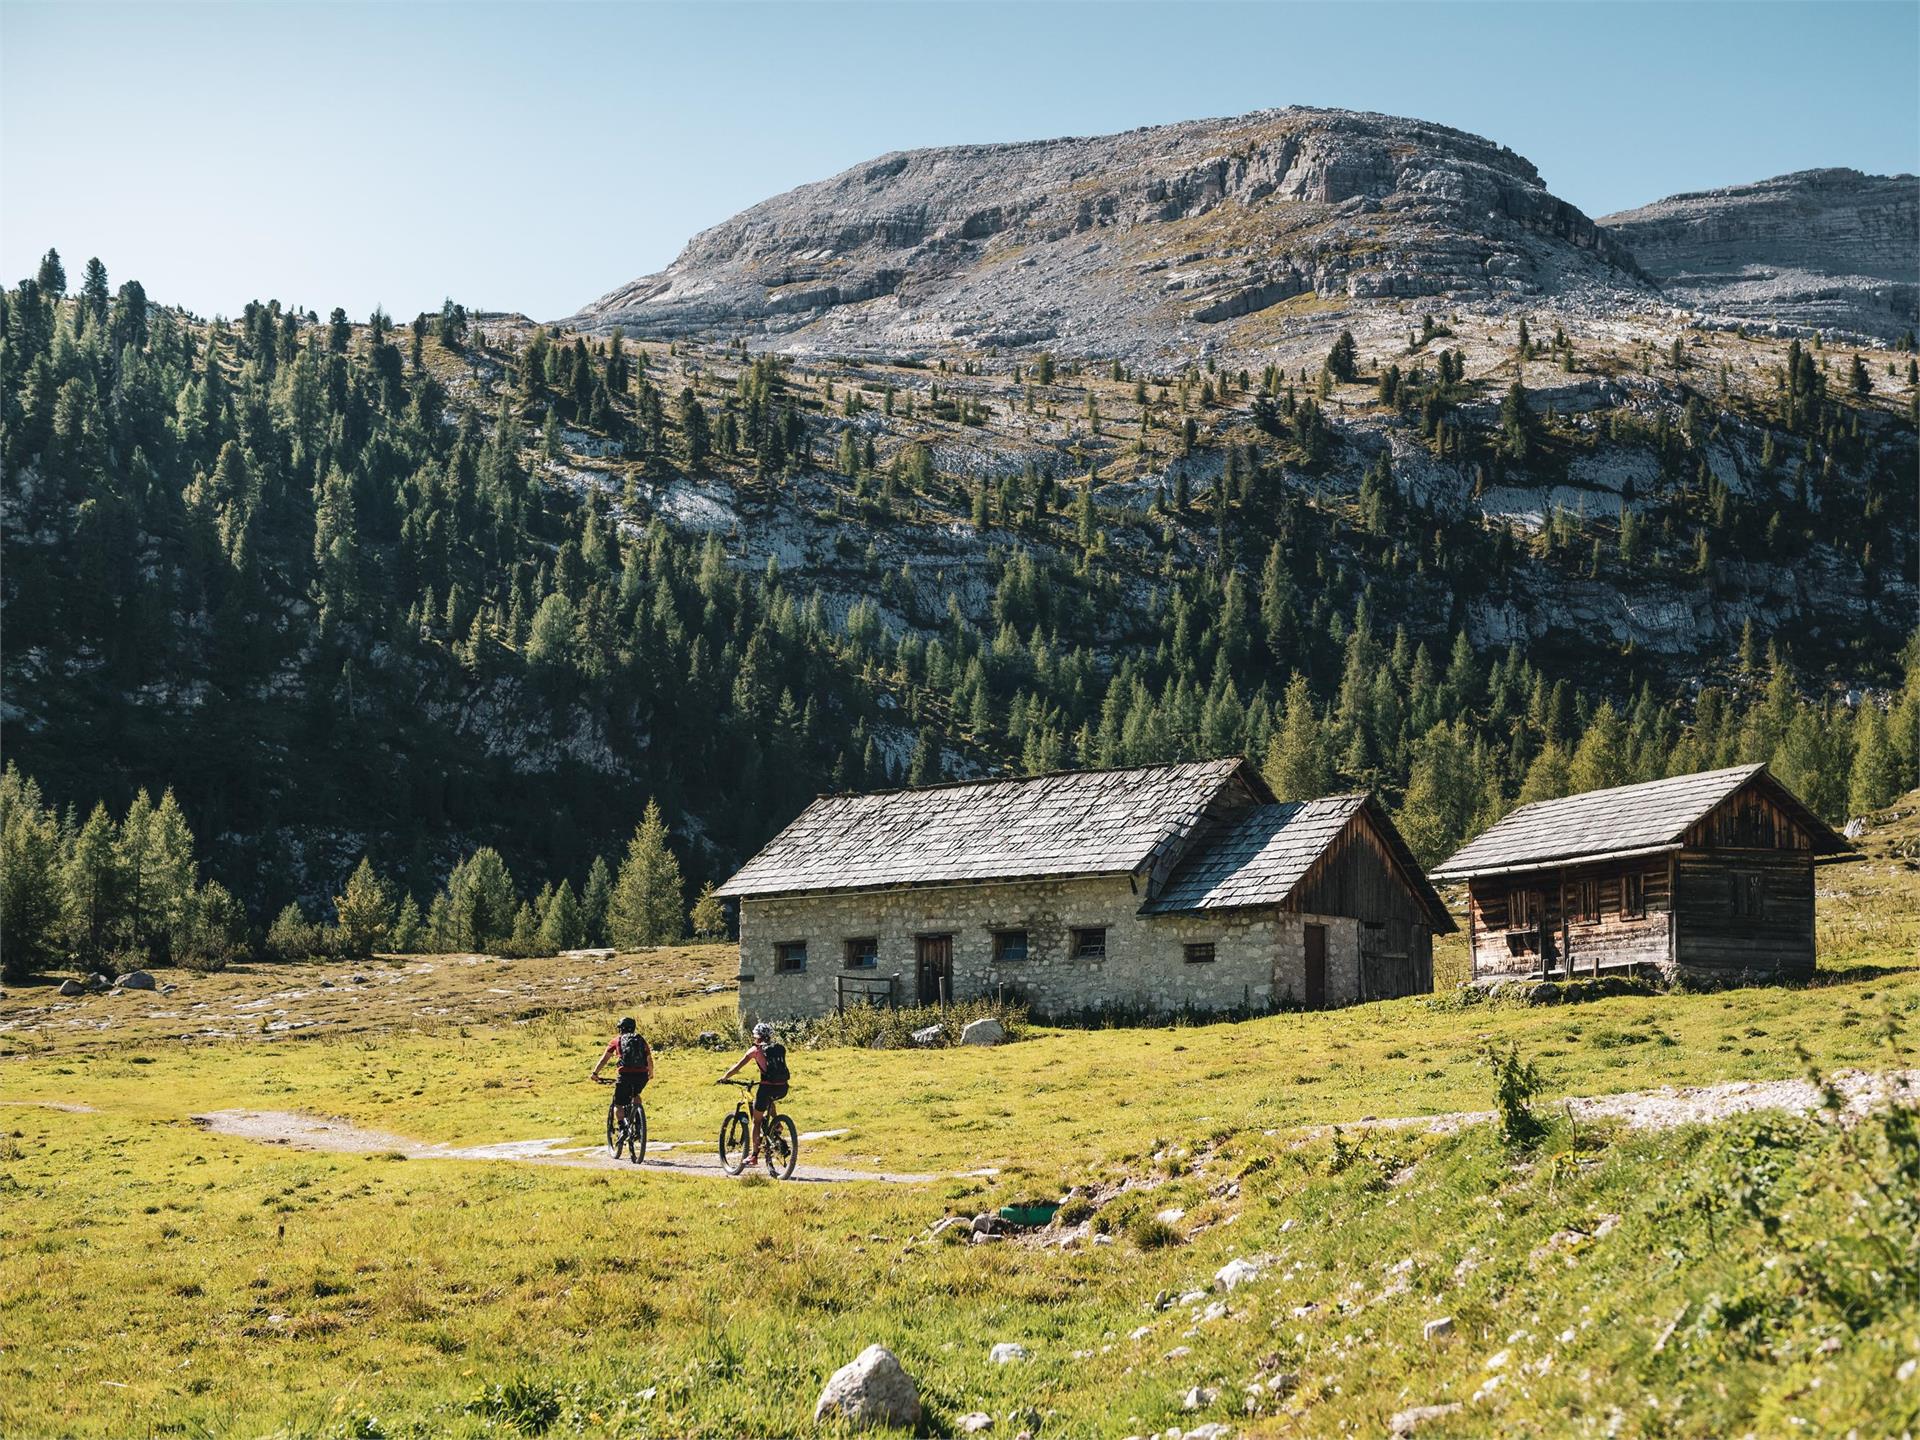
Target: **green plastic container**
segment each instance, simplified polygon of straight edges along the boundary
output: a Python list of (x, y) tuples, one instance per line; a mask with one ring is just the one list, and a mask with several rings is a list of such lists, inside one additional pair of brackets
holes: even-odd
[(1052, 1202), (1010, 1205), (1001, 1207), (998, 1213), (1003, 1220), (1022, 1226), (1043, 1226), (1049, 1223), (1059, 1208), (1059, 1204)]

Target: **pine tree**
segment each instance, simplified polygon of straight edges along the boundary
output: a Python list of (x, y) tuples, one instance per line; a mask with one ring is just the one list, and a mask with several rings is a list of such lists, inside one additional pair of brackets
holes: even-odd
[(539, 942), (549, 954), (579, 948), (585, 940), (585, 927), (582, 909), (568, 880), (563, 878), (544, 908), (539, 925)]
[(65, 866), (65, 916), (69, 941), (86, 959), (96, 959), (105, 953), (121, 911), (121, 879), (116, 830), (104, 804), (97, 803), (73, 841)]
[(1575, 794), (1618, 786), (1628, 781), (1625, 727), (1610, 701), (1604, 701), (1594, 713), (1576, 748), (1568, 769), (1569, 793)]
[(333, 898), (343, 953), (353, 958), (364, 958), (387, 942), (394, 918), (394, 907), (385, 883), (379, 879), (367, 858), (363, 856), (350, 878), (343, 894)]
[(715, 895), (713, 885), (710, 881), (704, 884), (690, 912), (691, 928), (696, 937), (705, 940), (712, 940), (725, 937), (727, 926), (725, 907)]
[(58, 826), (52, 810), (43, 806), (38, 786), (9, 761), (0, 773), (0, 976), (10, 981), (21, 980), (53, 957), (64, 903), (64, 891)]
[(587, 881), (582, 893), (581, 916), (584, 943), (589, 946), (600, 947), (608, 944), (607, 926), (613, 887), (612, 871), (603, 857), (596, 857), (589, 869)]
[(416, 953), (421, 949), (425, 928), (418, 903), (411, 894), (404, 894), (400, 903), (391, 930), (390, 943), (394, 952), (402, 954)]
[(447, 883), (447, 948), (479, 952), (511, 935), (516, 905), (516, 897), (512, 877), (502, 857), (490, 847), (483, 847), (456, 866)]
[(1548, 741), (1527, 769), (1516, 804), (1525, 805), (1564, 797), (1570, 793), (1569, 758), (1564, 748), (1556, 741)]
[(1334, 777), (1323, 725), (1316, 712), (1305, 677), (1295, 674), (1285, 691), (1283, 720), (1270, 741), (1261, 771), (1269, 786), (1280, 800), (1304, 801), (1321, 797), (1333, 787)]
[(96, 323), (105, 323), (108, 318), (110, 295), (107, 272), (103, 264), (96, 256), (89, 259), (85, 267), (80, 296), (82, 308), (91, 314)]
[(669, 944), (681, 938), (684, 928), (682, 881), (679, 864), (668, 845), (668, 831), (657, 802), (649, 799), (641, 822), (636, 828), (612, 891), (608, 916), (613, 945), (623, 949)]

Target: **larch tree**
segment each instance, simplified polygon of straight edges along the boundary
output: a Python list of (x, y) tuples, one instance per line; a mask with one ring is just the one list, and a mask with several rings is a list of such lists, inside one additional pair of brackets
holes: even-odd
[(350, 957), (363, 958), (388, 941), (394, 918), (394, 906), (387, 887), (375, 873), (368, 859), (364, 855), (350, 877), (343, 894), (333, 898), (343, 949)]
[(679, 940), (684, 932), (683, 885), (680, 866), (669, 845), (667, 828), (657, 802), (650, 800), (629, 844), (626, 855), (614, 884), (609, 907), (609, 926), (614, 946), (627, 949), (666, 944)]

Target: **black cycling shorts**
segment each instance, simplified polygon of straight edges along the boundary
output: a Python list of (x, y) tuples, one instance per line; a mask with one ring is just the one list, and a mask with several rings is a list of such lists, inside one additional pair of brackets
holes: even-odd
[(786, 1098), (789, 1087), (785, 1084), (770, 1084), (763, 1081), (757, 1085), (750, 1107), (757, 1112), (766, 1112), (773, 1103)]
[(639, 1099), (648, 1077), (642, 1074), (621, 1074), (616, 1077), (613, 1099), (611, 1103), (615, 1106), (622, 1106)]

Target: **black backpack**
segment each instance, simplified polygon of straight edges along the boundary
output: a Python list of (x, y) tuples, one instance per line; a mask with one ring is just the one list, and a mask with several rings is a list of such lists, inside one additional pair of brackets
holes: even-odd
[(647, 1043), (643, 1037), (636, 1033), (621, 1036), (619, 1042), (619, 1068), (624, 1071), (643, 1072), (648, 1068), (649, 1058), (649, 1051)]
[(762, 1077), (764, 1083), (774, 1086), (786, 1086), (791, 1082), (784, 1044), (774, 1041), (761, 1048), (765, 1064)]

